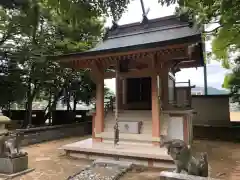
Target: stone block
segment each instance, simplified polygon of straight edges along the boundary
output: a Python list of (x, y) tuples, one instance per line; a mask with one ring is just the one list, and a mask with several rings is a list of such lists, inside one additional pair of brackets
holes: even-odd
[(14, 158), (0, 158), (0, 173), (3, 174), (12, 174), (20, 172), (25, 170), (28, 169), (28, 156), (26, 155), (24, 156), (22, 156)]
[(136, 134), (140, 134), (141, 124), (143, 124), (139, 121), (134, 121), (130, 122), (126, 121), (119, 121), (118, 124), (119, 128), (119, 132), (122, 133), (127, 133)]
[(132, 167), (133, 163), (132, 162), (120, 161), (113, 160), (107, 159), (97, 159), (92, 163), (95, 164), (103, 164), (118, 165), (119, 167), (123, 167), (128, 168)]
[(218, 180), (220, 179), (216, 179), (207, 177), (191, 176), (193, 175), (182, 174), (171, 172), (166, 171), (162, 171), (160, 174), (160, 180)]

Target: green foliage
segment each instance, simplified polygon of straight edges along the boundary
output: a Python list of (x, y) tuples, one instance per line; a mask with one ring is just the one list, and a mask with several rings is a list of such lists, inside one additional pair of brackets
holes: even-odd
[(111, 97), (115, 97), (115, 95), (109, 88), (105, 86), (104, 89), (105, 98), (107, 99)]
[(15, 102), (20, 103), (24, 98), (26, 89), (22, 82), (22, 70), (18, 67), (17, 66), (15, 62), (5, 60), (7, 59), (6, 55), (2, 56), (1, 55), (2, 62), (1, 60), (0, 67), (0, 93), (1, 91), (0, 98), (0, 107), (5, 108), (9, 108), (9, 106), (10, 104)]
[(205, 34), (213, 37), (212, 49), (213, 57), (217, 60), (222, 61), (223, 66), (229, 68), (230, 66), (229, 60), (229, 56), (234, 52), (238, 52), (240, 43), (239, 44), (240, 35), (239, 37), (240, 27), (240, 4), (238, 0), (159, 0), (161, 4), (165, 4), (169, 5), (172, 3), (178, 3), (179, 5), (176, 12), (179, 14), (188, 16), (189, 19), (193, 21), (197, 24), (201, 26), (205, 25), (209, 27), (213, 27), (211, 31), (207, 32), (206, 30)]
[[(160, 3), (169, 5), (173, 3), (178, 3), (179, 7), (177, 9), (176, 13), (187, 17), (187, 19), (193, 21), (200, 26), (204, 25), (212, 29), (211, 31), (205, 31), (205, 36), (208, 37), (210, 36), (212, 39), (212, 52), (208, 54), (209, 58), (217, 60), (221, 62), (223, 67), (228, 68), (232, 68), (233, 72), (227, 75), (224, 80), (223, 87), (231, 89), (234, 101), (239, 101), (239, 85), (240, 81), (239, 64), (239, 56), (234, 56), (239, 54), (240, 46), (240, 0), (159, 0)], [(234, 57), (237, 57), (235, 61), (234, 62)]]
[(32, 103), (34, 99), (46, 99), (49, 101), (48, 110), (49, 112), (56, 108), (56, 103), (61, 100), (65, 101), (68, 105), (70, 101), (90, 103), (95, 94), (95, 85), (91, 80), (88, 71), (78, 71), (62, 67), (56, 62), (46, 58), (47, 57), (67, 53), (78, 52), (85, 51), (94, 46), (101, 37), (103, 32), (103, 26), (105, 18), (111, 15), (113, 19), (117, 21), (126, 8), (129, 1), (123, 0), (116, 1), (110, 0), (94, 0), (90, 2), (83, 0), (71, 1), (73, 0), (5, 0), (0, 2), (0, 59), (3, 63), (0, 63), (0, 106), (4, 107), (14, 102), (25, 102), (28, 114), (25, 124), (31, 123), (31, 119)]
[(227, 88), (231, 90), (232, 101), (235, 102), (236, 102), (240, 103), (240, 96), (239, 92), (240, 88), (240, 57), (236, 58), (235, 62), (235, 66), (232, 71), (232, 73), (227, 74), (225, 77), (223, 85), (224, 88)]

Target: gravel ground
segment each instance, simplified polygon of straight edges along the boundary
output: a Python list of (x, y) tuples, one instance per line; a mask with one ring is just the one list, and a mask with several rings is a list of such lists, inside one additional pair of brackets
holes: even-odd
[[(75, 142), (90, 137), (81, 137), (79, 138), (71, 138), (48, 142), (43, 143), (29, 146), (24, 148), (29, 154), (29, 166), (36, 170), (23, 176), (14, 178), (14, 180), (66, 180), (68, 177), (78, 173), (87, 166), (91, 164), (91, 161), (73, 159), (65, 156), (63, 151), (57, 149), (66, 144)], [(217, 178), (229, 180), (235, 180), (240, 179), (240, 143), (225, 142), (215, 141), (200, 141), (194, 141), (193, 149), (194, 148), (196, 152), (207, 152), (209, 156), (209, 161), (211, 168), (211, 176)], [(142, 168), (132, 168), (134, 169), (127, 173), (119, 179), (123, 180), (153, 180), (157, 179), (161, 170)]]
[(118, 165), (107, 164), (103, 165), (102, 165), (95, 164), (88, 167), (79, 173), (72, 177), (67, 180), (115, 180), (119, 179), (122, 175), (126, 173), (128, 169), (127, 167), (122, 167)]

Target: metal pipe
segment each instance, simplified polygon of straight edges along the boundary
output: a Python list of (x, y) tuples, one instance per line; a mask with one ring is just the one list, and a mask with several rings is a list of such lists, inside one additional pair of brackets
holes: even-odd
[(208, 95), (208, 91), (207, 78), (207, 69), (205, 61), (204, 64), (204, 68), (203, 66), (204, 74), (204, 94), (207, 95)]

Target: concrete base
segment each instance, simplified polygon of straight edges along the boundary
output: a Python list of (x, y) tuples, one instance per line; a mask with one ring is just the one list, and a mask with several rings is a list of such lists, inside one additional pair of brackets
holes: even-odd
[(25, 170), (28, 169), (28, 156), (26, 155), (22, 156), (13, 158), (0, 158), (0, 173), (7, 174), (12, 174), (20, 172)]
[(166, 149), (158, 147), (151, 145), (145, 145), (125, 144), (121, 144), (115, 147), (112, 143), (97, 142), (93, 142), (92, 139), (87, 139), (82, 141), (73, 143), (63, 146), (61, 149), (65, 150), (66, 154), (70, 156), (75, 158), (95, 160), (98, 159), (102, 159), (115, 160), (123, 162), (130, 162), (136, 165), (152, 167), (161, 168), (165, 168), (169, 169), (175, 168), (172, 158), (168, 155)]
[(25, 170), (24, 170), (17, 173), (9, 174), (4, 174), (0, 173), (0, 178), (5, 178), (3, 179), (7, 178), (5, 179), (11, 179), (15, 177), (20, 176), (33, 171), (36, 170), (34, 168), (30, 168)]
[(162, 171), (160, 174), (160, 180), (219, 180), (217, 179), (207, 177), (203, 177), (195, 176), (185, 174), (173, 173), (175, 172)]

